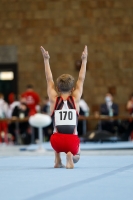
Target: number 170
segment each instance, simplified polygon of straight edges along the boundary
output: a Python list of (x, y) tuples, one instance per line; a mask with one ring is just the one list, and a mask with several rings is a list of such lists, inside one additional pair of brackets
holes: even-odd
[(73, 115), (72, 111), (67, 111), (69, 112), (65, 111), (61, 111), (59, 112), (60, 114), (60, 120), (66, 120), (67, 117), (69, 119), (67, 120), (72, 120), (73, 119)]

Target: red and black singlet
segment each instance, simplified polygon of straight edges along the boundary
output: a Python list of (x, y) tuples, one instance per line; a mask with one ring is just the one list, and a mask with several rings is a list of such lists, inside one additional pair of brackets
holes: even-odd
[(70, 96), (66, 99), (68, 100), (63, 100), (63, 98), (61, 97), (57, 97), (54, 110), (51, 117), (52, 117), (53, 121), (54, 130), (53, 133), (69, 134), (73, 134), (77, 135), (77, 131), (78, 117), (78, 113), (77, 113), (73, 97), (71, 96)]

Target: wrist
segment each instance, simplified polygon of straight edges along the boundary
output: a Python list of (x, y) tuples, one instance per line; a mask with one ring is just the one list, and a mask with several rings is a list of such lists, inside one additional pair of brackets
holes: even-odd
[(44, 62), (46, 63), (49, 62), (49, 58), (44, 58)]
[(44, 60), (48, 61), (47, 60), (49, 61), (50, 57), (51, 56), (47, 55), (44, 54), (43, 56)]
[(87, 63), (87, 59), (85, 58), (83, 58), (82, 61), (82, 63), (86, 64)]

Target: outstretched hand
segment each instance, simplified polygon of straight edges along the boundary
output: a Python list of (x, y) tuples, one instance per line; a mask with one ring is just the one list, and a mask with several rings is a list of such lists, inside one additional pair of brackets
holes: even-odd
[(48, 51), (47, 51), (41, 46), (40, 48), (42, 52), (42, 54), (44, 58), (45, 59), (49, 59), (50, 57)]
[(86, 45), (83, 52), (82, 51), (82, 55), (81, 58), (83, 62), (83, 60), (87, 61), (88, 52), (87, 47)]

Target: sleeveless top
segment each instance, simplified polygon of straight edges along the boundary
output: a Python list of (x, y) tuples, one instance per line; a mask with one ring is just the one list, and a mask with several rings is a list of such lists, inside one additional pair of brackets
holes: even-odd
[(51, 116), (52, 117), (54, 130), (53, 133), (70, 134), (72, 134), (77, 135), (77, 131), (78, 117), (78, 113), (77, 113), (73, 97), (71, 96), (70, 96), (66, 99), (68, 100), (63, 100), (63, 98), (61, 97), (57, 97), (54, 110)]

